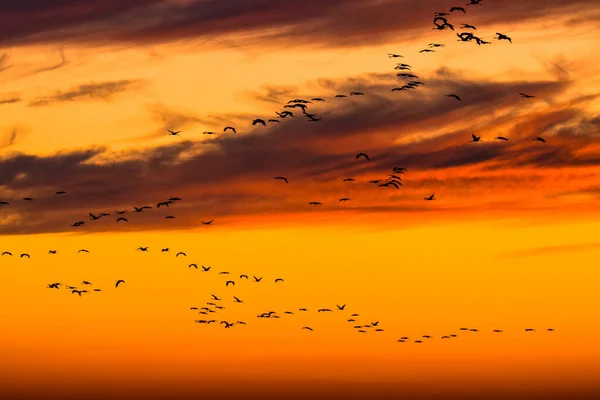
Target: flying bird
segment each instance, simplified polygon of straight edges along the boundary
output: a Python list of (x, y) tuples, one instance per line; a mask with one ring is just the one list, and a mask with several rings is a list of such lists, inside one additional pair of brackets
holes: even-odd
[(176, 254), (176, 258), (177, 257), (180, 255), (186, 256), (188, 255), (184, 252), (179, 252)]
[(476, 30), (476, 27), (472, 25), (468, 24), (461, 24), (461, 29), (471, 29)]
[(469, 142), (479, 142), (481, 141), (481, 137), (479, 135), (479, 137), (474, 134), (472, 134), (472, 140)]
[(531, 140), (538, 141), (539, 141), (543, 143), (546, 143), (545, 139), (544, 139), (541, 137), (537, 136), (533, 139)]
[(20, 258), (24, 258), (25, 257), (30, 258), (30, 255), (28, 253), (24, 253), (20, 255)]
[(320, 202), (313, 201), (308, 203), (310, 205), (322, 205), (322, 203)]
[(499, 136), (495, 138), (497, 140), (508, 141), (509, 139), (505, 137), (501, 136)]
[(336, 306), (338, 309), (339, 310), (344, 310), (346, 306), (346, 304), (344, 304), (341, 306), (336, 304)]
[(227, 132), (225, 131), (229, 130), (233, 131), (234, 134), (238, 133), (237, 132), (235, 127), (228, 126), (223, 129), (223, 132)]
[(236, 297), (236, 296), (232, 297), (234, 298), (234, 302), (239, 303), (243, 303), (243, 301)]
[(277, 180), (281, 180), (286, 182), (284, 183), (289, 183), (287, 178), (282, 176), (278, 176), (273, 179)]
[(174, 136), (178, 135), (181, 131), (174, 131), (168, 130), (169, 134), (169, 135)]
[(209, 225), (214, 221), (212, 220), (208, 221), (202, 221), (200, 222), (204, 225)]
[(225, 285), (227, 286), (231, 284), (231, 285), (235, 286), (235, 282), (231, 280), (227, 280), (229, 281), (226, 281)]
[(275, 283), (279, 282), (283, 282), (285, 281), (281, 278), (276, 278), (275, 281)]
[(433, 194), (428, 197), (424, 197), (424, 200), (426, 200), (430, 201), (434, 200), (434, 196), (436, 195)]
[(506, 35), (501, 33), (495, 33), (499, 36), (495, 37), (495, 38), (499, 40), (506, 40), (510, 42), (512, 45), (512, 39)]
[(252, 125), (261, 124), (264, 126), (266, 126), (266, 122), (262, 119), (254, 119), (252, 123)]
[(458, 101), (462, 101), (460, 97), (458, 95), (454, 94), (448, 94), (444, 96), (448, 97), (452, 97), (458, 100)]
[(463, 11), (461, 12), (466, 13), (466, 10), (462, 7), (452, 7), (449, 11), (449, 12), (458, 11)]
[(53, 194), (58, 195), (66, 194), (66, 191), (58, 191)]
[(519, 95), (524, 98), (533, 98), (536, 96), (526, 94), (524, 93), (519, 92)]
[(355, 159), (360, 159), (358, 158), (363, 157), (368, 161), (370, 161), (369, 156), (365, 153), (361, 153), (363, 152), (356, 154)]
[(125, 281), (121, 279), (119, 280), (117, 280), (115, 284), (115, 288), (117, 288), (121, 283), (125, 283)]

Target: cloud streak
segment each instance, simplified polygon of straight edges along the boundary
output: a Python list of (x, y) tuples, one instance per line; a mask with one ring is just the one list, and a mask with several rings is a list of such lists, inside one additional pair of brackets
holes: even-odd
[(29, 107), (38, 107), (58, 103), (70, 102), (82, 100), (88, 100), (109, 99), (120, 93), (130, 89), (135, 85), (144, 82), (139, 80), (121, 80), (117, 81), (111, 81), (99, 83), (90, 83), (81, 85), (66, 91), (59, 91), (45, 97), (34, 100), (29, 103)]

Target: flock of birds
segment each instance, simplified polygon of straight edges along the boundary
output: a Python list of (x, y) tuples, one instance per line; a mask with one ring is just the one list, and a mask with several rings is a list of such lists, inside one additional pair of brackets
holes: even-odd
[[(326, 101), (321, 97), (314, 97), (310, 99), (293, 99), (283, 106), (284, 110), (274, 112), (278, 117), (269, 119), (257, 118), (250, 123), (254, 126), (259, 125), (266, 126), (273, 123), (281, 123), (283, 119), (295, 117), (294, 112), (297, 108), (309, 122), (322, 121), (318, 115), (307, 111), (311, 104)], [(223, 325), (227, 329), (240, 325), (247, 325), (244, 321), (231, 321), (212, 319), (207, 317), (218, 313), (226, 308), (221, 297), (212, 294), (204, 306), (200, 307), (194, 306), (189, 309), (205, 316), (194, 320), (195, 323), (207, 325), (213, 323)], [(346, 304), (338, 305), (334, 308), (318, 308), (317, 313), (343, 313), (345, 319), (358, 333), (379, 332), (385, 331), (378, 322), (370, 320), (358, 322), (360, 315), (346, 310)], [(412, 73), (412, 65), (405, 63), (398, 63), (394, 70), (407, 71), (397, 73), (397, 77), (406, 81), (402, 86), (394, 87), (390, 91), (404, 91), (415, 90), (425, 83), (418, 80), (418, 76)], [(386, 178), (367, 181), (382, 187), (391, 187), (398, 189), (403, 186), (402, 177), (408, 169), (404, 167), (394, 167)], [(57, 282), (48, 283), (47, 288), (56, 289), (63, 287), (79, 297), (95, 292), (102, 292), (101, 288), (93, 287), (92, 283), (84, 280), (80, 285), (68, 285)], [(433, 21), (436, 30), (455, 30), (454, 25), (448, 21), (448, 16), (457, 12), (466, 14), (465, 7), (453, 7), (447, 12), (436, 12)], [(246, 274), (237, 274), (238, 278), (231, 278), (230, 271), (219, 271), (218, 275), (224, 275), (224, 287), (235, 288), (237, 283), (244, 280), (257, 284), (264, 284), (263, 277)], [(474, 42), (479, 46), (491, 43), (473, 34), (477, 28), (471, 24), (462, 23), (459, 29), (468, 31), (457, 33), (460, 42)], [(183, 200), (177, 196), (157, 203), (155, 208), (148, 205), (138, 207), (134, 206), (132, 212), (139, 213), (163, 207), (168, 208)], [(281, 314), (271, 310), (258, 314), (257, 318), (279, 319), (284, 315), (309, 312), (306, 307), (297, 310), (286, 310)], [(210, 274), (212, 268), (207, 266), (190, 263), (187, 268)], [(430, 53), (446, 46), (440, 43), (430, 43), (428, 47), (419, 53)], [(115, 214), (117, 223), (125, 223), (129, 221), (124, 215), (129, 210), (117, 210)], [(111, 215), (105, 212), (95, 213), (89, 212), (89, 221), (96, 221)], [(353, 91), (348, 94), (337, 94), (334, 98), (344, 98), (350, 96), (366, 96), (363, 92)], [(356, 160), (370, 161), (370, 155), (359, 151), (355, 156)], [(496, 40), (512, 42), (510, 37), (501, 33), (496, 33)], [(432, 339), (432, 335), (424, 335), (413, 339), (414, 343), (423, 343), (425, 339)], [(231, 303), (240, 304), (245, 301), (231, 293)], [(460, 101), (464, 101), (459, 94), (449, 93), (444, 96)], [(226, 126), (222, 133), (230, 132), (238, 134), (236, 127)], [(289, 179), (284, 176), (274, 176), (275, 180), (289, 184)], [(458, 337), (456, 332), (441, 336), (441, 339), (449, 339)], [(479, 332), (477, 328), (461, 327), (458, 331)], [(84, 226), (86, 221), (80, 220), (70, 224), (74, 227)], [(481, 5), (482, 0), (471, 0), (466, 6)], [(149, 253), (149, 247), (139, 246), (136, 251)], [(126, 282), (122, 279), (117, 279), (114, 284), (115, 289)], [(168, 135), (179, 136), (182, 131), (168, 130)], [(481, 137), (473, 134), (471, 142), (482, 142)], [(422, 198), (426, 201), (435, 200), (435, 193)], [(285, 279), (278, 277), (272, 281), (276, 284), (283, 284)], [(389, 53), (388, 58), (403, 58), (401, 54)], [(176, 252), (175, 258), (188, 256), (184, 251)], [(324, 204), (319, 201), (309, 201), (308, 205), (317, 206)], [(529, 99), (535, 96), (519, 92), (520, 97)], [(399, 338), (397, 342), (407, 342), (411, 338), (404, 336)], [(542, 137), (535, 137), (531, 140), (547, 143)], [(355, 178), (345, 177), (342, 182), (354, 182)], [(339, 202), (351, 201), (350, 197), (340, 197)], [(212, 225), (213, 219), (200, 222), (204, 225)], [(499, 135), (495, 140), (507, 141), (510, 139)], [(30, 254), (22, 253), (19, 258), (30, 259)], [(65, 191), (56, 191), (55, 196), (67, 195)], [(49, 250), (48, 255), (58, 255), (58, 250)], [(313, 331), (311, 326), (301, 326), (302, 330)], [(4, 251), (1, 257), (14, 255), (9, 251)], [(0, 206), (8, 206), (9, 202), (0, 200)], [(162, 248), (161, 253), (170, 253), (170, 248)], [(175, 219), (175, 215), (166, 215), (164, 219)], [(80, 249), (77, 253), (89, 253), (88, 249)], [(21, 200), (31, 202), (34, 198), (26, 197)], [(215, 131), (205, 131), (204, 134), (215, 135)], [(526, 328), (525, 332), (534, 332), (535, 328)], [(502, 333), (502, 329), (494, 329), (492, 333)], [(549, 328), (545, 330), (552, 333), (554, 328)]]

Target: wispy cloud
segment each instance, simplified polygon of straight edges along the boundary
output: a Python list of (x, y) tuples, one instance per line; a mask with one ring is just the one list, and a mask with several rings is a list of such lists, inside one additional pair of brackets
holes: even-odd
[(533, 257), (543, 255), (548, 255), (568, 253), (595, 250), (600, 249), (600, 242), (592, 242), (590, 243), (582, 243), (562, 245), (546, 246), (501, 253), (497, 256), (505, 258), (514, 258)]
[(67, 91), (58, 91), (50, 95), (30, 102), (29, 105), (31, 107), (46, 106), (54, 103), (69, 102), (81, 100), (86, 100), (109, 99), (115, 95), (125, 91), (138, 84), (143, 83), (141, 80), (121, 80), (119, 81), (113, 81), (98, 83), (83, 84)]

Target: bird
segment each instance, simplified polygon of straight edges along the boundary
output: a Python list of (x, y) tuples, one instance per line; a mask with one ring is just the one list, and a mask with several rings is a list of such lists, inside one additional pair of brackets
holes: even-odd
[(258, 278), (255, 276), (253, 276), (254, 280), (254, 282), (261, 282), (262, 278), (263, 279), (262, 277)]
[(447, 94), (444, 96), (448, 97), (452, 97), (458, 100), (458, 101), (462, 101), (460, 97), (458, 95), (454, 94)]
[(470, 3), (466, 4), (467, 5), (481, 5), (481, 1), (483, 0), (470, 0)]
[(322, 203), (320, 202), (314, 201), (312, 201), (307, 204), (312, 205), (322, 205)]
[(313, 101), (318, 101), (322, 102), (326, 101), (324, 99), (319, 97), (316, 97), (311, 99)]
[(348, 96), (341, 94), (339, 94), (334, 97), (336, 98), (344, 98)]
[(476, 27), (472, 25), (468, 24), (461, 24), (461, 29), (471, 29), (476, 30)]
[(118, 217), (120, 218), (117, 218), (116, 222), (122, 221), (127, 222), (129, 221), (127, 219), (123, 217)]
[(115, 284), (115, 288), (117, 288), (121, 283), (125, 283), (125, 281), (121, 279), (120, 279), (118, 280), (117, 280)]
[(536, 96), (526, 94), (521, 92), (519, 92), (519, 95), (524, 98), (533, 98)]
[(351, 93), (350, 91), (350, 95), (353, 96), (363, 95), (364, 96), (365, 94), (361, 92), (352, 91)]
[(243, 303), (243, 301), (236, 297), (236, 296), (232, 297), (234, 298), (234, 302), (239, 303)]
[(397, 54), (392, 53), (388, 53), (388, 58), (404, 58), (404, 56)]
[(462, 7), (452, 7), (449, 11), (449, 12), (458, 11), (463, 11), (461, 12), (466, 13), (466, 10)]
[(338, 309), (339, 310), (344, 310), (346, 306), (346, 304), (344, 304), (341, 306), (340, 306), (336, 304), (336, 306)]
[(533, 332), (536, 330), (532, 328), (527, 328), (526, 327), (525, 332)]
[(66, 191), (58, 191), (53, 194), (58, 195), (66, 194)]
[(206, 272), (210, 271), (211, 267), (210, 266), (206, 267), (202, 265), (203, 266), (201, 266), (204, 272)]
[(181, 131), (173, 131), (168, 129), (169, 135), (174, 136), (178, 135)]
[(180, 255), (186, 256), (188, 255), (184, 252), (179, 252), (176, 254), (176, 258), (177, 257)]
[(312, 331), (314, 330), (310, 327), (306, 326), (305, 326), (300, 329)]
[(474, 134), (472, 134), (472, 140), (469, 142), (479, 142), (481, 141), (481, 137), (479, 137)]
[(141, 247), (141, 246), (136, 249), (139, 251), (146, 252), (148, 251), (148, 247)]
[(223, 129), (223, 132), (226, 132), (227, 130), (231, 130), (235, 135), (237, 132), (235, 127), (228, 126)]
[(217, 301), (221, 301), (221, 299), (216, 296), (217, 295), (211, 294), (212, 298)]
[(499, 32), (495, 33), (499, 36), (495, 37), (496, 39), (501, 40), (506, 40), (510, 42), (512, 45), (512, 39), (506, 35), (501, 33), (497, 33)]
[(435, 194), (433, 194), (428, 197), (424, 197), (424, 201), (425, 200), (431, 201), (435, 199), (434, 198)]
[(213, 135), (217, 133), (213, 131), (204, 131), (203, 134), (209, 135)]
[(231, 280), (227, 280), (229, 281), (226, 281), (225, 285), (227, 286), (231, 284), (231, 285), (235, 286), (235, 282)]
[(90, 213), (89, 214), (91, 218), (91, 220), (97, 220), (101, 218), (101, 215), (95, 216), (94, 214)]
[(208, 221), (202, 221), (200, 222), (204, 225), (209, 225), (214, 221), (212, 220)]
[(538, 141), (539, 141), (543, 143), (546, 143), (545, 139), (544, 139), (541, 137), (537, 136), (533, 139), (531, 140)]
[(351, 182), (356, 180), (353, 178), (345, 178), (344, 177), (343, 182)]
[(508, 141), (509, 139), (505, 137), (501, 136), (499, 136), (495, 138), (497, 140)]
[(263, 124), (261, 125), (266, 126), (266, 122), (262, 119), (254, 119), (252, 123), (252, 125)]
[(351, 199), (347, 197), (343, 197), (345, 198), (340, 198), (338, 201), (342, 202), (351, 201)]
[(181, 201), (182, 199), (178, 197), (172, 197), (168, 199), (168, 200), (172, 202), (175, 201)]
[(151, 209), (153, 208), (149, 206), (145, 206), (139, 207), (140, 208), (134, 206), (133, 209), (134, 207), (134, 212), (143, 212), (144, 209)]
[(89, 253), (89, 250), (85, 249), (80, 249), (79, 248), (78, 253)]
[(30, 258), (30, 255), (28, 253), (24, 253), (20, 255), (20, 258), (24, 258), (25, 257)]
[(9, 202), (4, 201), (0, 201), (0, 205), (9, 205)]
[(59, 287), (60, 283), (52, 283), (47, 285), (47, 288), (52, 288), (59, 289)]
[(33, 198), (29, 197), (26, 197), (21, 200), (23, 201), (33, 201)]
[(275, 283), (279, 282), (283, 282), (285, 281), (281, 278), (276, 278), (275, 281)]
[(421, 52), (419, 53), (434, 52), (435, 52), (435, 50), (429, 49), (424, 49), (419, 51)]
[(57, 250), (50, 250), (49, 249), (48, 254), (57, 254)]
[(370, 160), (369, 156), (365, 153), (361, 153), (363, 152), (356, 154), (355, 159), (357, 159), (357, 161), (360, 157), (364, 157), (367, 161), (371, 161)]
[(8, 251), (4, 251), (2, 254), (2, 256), (7, 255), (12, 256), (12, 253)]
[(162, 206), (170, 207), (169, 206), (169, 204), (172, 204), (172, 201), (162, 201), (164, 202), (159, 202), (156, 207), (159, 208)]
[(287, 178), (282, 176), (278, 176), (273, 179), (277, 180), (281, 180), (286, 182), (284, 183), (289, 183)]
[(198, 269), (198, 268), (197, 264), (193, 263), (191, 264), (189, 264), (188, 268), (192, 268), (193, 266), (193, 268)]

